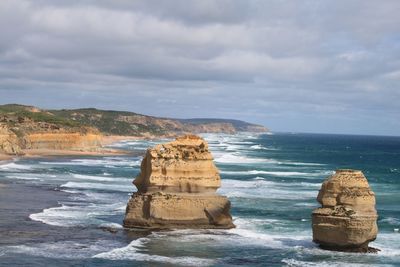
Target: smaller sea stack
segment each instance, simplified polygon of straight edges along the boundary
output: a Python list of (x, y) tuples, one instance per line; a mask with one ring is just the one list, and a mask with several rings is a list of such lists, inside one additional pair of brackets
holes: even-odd
[(370, 188), (367, 179), (360, 170), (354, 170), (340, 169), (334, 174), (326, 179), (323, 183), (317, 198), (322, 207), (315, 209), (312, 214), (312, 219), (313, 241), (318, 244), (324, 249), (339, 251), (358, 252), (375, 252), (378, 250), (368, 247), (369, 242), (375, 240), (378, 232), (377, 223), (377, 212), (375, 208), (375, 196), (373, 192)]
[(218, 170), (214, 164), (212, 156), (208, 149), (208, 143), (203, 139), (194, 135), (185, 135), (172, 142), (158, 145), (148, 149), (141, 164), (141, 172), (132, 183), (139, 189), (129, 200), (124, 221), (124, 226), (130, 228), (220, 228), (224, 229), (234, 227), (230, 213), (230, 202), (226, 197), (216, 194), (216, 190), (220, 187), (221, 182)]

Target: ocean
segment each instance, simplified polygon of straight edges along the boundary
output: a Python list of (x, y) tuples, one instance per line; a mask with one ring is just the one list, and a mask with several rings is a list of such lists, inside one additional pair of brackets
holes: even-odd
[[(271, 135), (241, 134), (234, 135), (216, 134), (203, 134), (209, 145), (222, 178), (222, 185), (218, 192), (231, 200), (235, 229), (219, 230), (127, 231), (121, 227), (127, 202), (131, 193), (135, 191), (132, 180), (140, 171), (141, 156), (69, 157), (22, 159), (0, 165), (0, 183), (6, 185), (0, 189), (0, 266), (400, 266), (400, 137), (276, 133)], [(316, 199), (321, 183), (338, 168), (362, 169), (376, 195), (377, 202), (379, 234), (377, 239), (369, 245), (382, 250), (376, 254), (365, 254), (334, 252), (319, 249), (312, 241), (311, 224), (311, 211), (319, 206)], [(166, 140), (152, 141), (125, 141), (114, 144), (113, 147), (135, 151), (135, 155), (142, 155), (146, 148)]]

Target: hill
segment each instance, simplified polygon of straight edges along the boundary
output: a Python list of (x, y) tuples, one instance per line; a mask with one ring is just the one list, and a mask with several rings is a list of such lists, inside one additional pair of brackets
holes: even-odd
[(47, 110), (35, 107), (15, 104), (0, 105), (0, 152), (11, 154), (22, 154), (26, 149), (32, 150), (36, 149), (94, 151), (100, 147), (104, 135), (113, 136), (129, 136), (151, 138), (173, 136), (186, 133), (228, 133), (232, 134), (238, 132), (265, 132), (269, 130), (262, 126), (237, 120), (215, 119), (179, 119), (161, 118), (123, 111), (103, 110), (92, 108), (77, 109)]

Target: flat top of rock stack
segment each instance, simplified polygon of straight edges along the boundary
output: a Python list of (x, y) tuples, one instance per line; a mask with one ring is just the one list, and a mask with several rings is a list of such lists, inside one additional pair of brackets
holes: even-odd
[(141, 172), (133, 182), (140, 192), (152, 192), (159, 191), (163, 192), (188, 193), (199, 193), (214, 192), (219, 188), (221, 183), (218, 170), (213, 162), (213, 157), (208, 149), (208, 145), (206, 141), (200, 137), (193, 135), (186, 135), (164, 144), (160, 144), (148, 149), (141, 165)]
[(195, 135), (185, 135), (176, 138), (176, 140), (168, 143), (156, 145), (154, 148), (149, 148), (148, 150), (153, 158), (173, 159), (180, 160), (191, 160), (195, 159), (204, 160), (212, 160), (213, 158), (211, 154), (208, 149), (208, 145), (206, 141), (200, 137)]

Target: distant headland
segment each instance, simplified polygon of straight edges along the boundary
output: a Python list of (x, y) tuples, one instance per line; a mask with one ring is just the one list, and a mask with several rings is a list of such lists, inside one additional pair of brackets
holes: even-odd
[(118, 153), (113, 149), (103, 149), (103, 145), (122, 139), (149, 139), (175, 136), (190, 133), (222, 133), (233, 134), (239, 132), (268, 132), (267, 127), (238, 120), (209, 118), (181, 119), (154, 117), (126, 111), (102, 110), (93, 108), (48, 110), (36, 107), (16, 104), (0, 105), (0, 159), (16, 155), (36, 156), (41, 155), (65, 155), (86, 154), (90, 155)]

